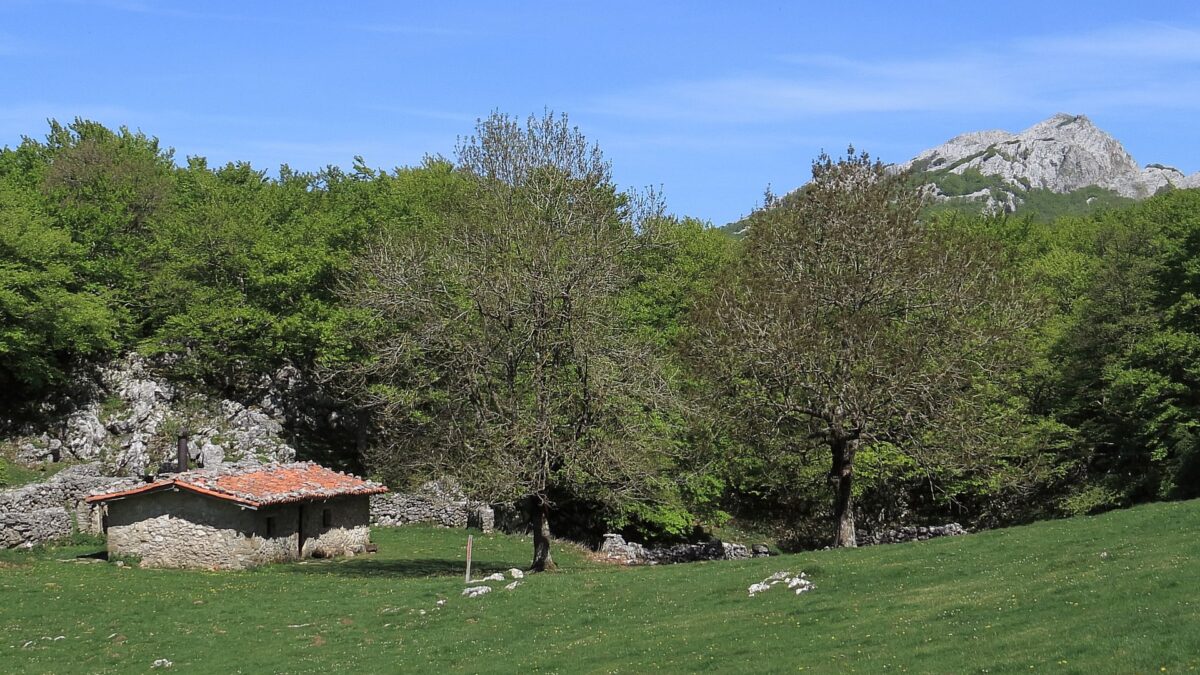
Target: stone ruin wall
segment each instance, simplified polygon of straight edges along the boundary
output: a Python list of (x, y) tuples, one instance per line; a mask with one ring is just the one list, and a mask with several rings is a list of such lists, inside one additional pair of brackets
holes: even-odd
[(0, 491), (0, 548), (29, 547), (63, 538), (77, 531), (90, 534), (101, 534), (101, 522), (98, 508), (83, 501), (89, 494), (123, 489), (141, 484), (140, 478), (101, 476), (99, 465), (94, 463), (68, 467), (45, 482)]
[(856, 531), (856, 538), (858, 545), (862, 546), (919, 541), (946, 536), (957, 536), (969, 533), (960, 523), (949, 523), (944, 525), (922, 526), (906, 526), (870, 533), (862, 530)]
[(372, 524), (383, 526), (398, 526), (420, 523), (431, 524), (451, 528), (475, 527), (485, 532), (493, 532), (495, 525), (495, 511), (484, 503), (469, 500), (455, 487), (434, 480), (423, 485), (419, 491), (411, 493), (392, 492), (370, 496), (370, 519)]

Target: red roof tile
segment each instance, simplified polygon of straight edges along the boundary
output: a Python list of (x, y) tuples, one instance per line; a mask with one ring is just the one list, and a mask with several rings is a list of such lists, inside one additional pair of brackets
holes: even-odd
[(386, 492), (387, 488), (380, 484), (328, 469), (313, 463), (293, 463), (237, 468), (206, 469), (180, 473), (168, 478), (126, 490), (90, 496), (85, 499), (89, 502), (102, 502), (170, 488), (183, 489), (253, 507), (323, 499), (348, 495), (367, 495)]

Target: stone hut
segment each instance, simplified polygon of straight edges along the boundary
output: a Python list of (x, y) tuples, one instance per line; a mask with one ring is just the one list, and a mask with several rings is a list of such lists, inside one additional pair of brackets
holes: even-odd
[(325, 468), (313, 463), (291, 463), (244, 467), (226, 467), (183, 472), (129, 489), (90, 496), (86, 501), (100, 506), (110, 556), (137, 556), (143, 567), (176, 567), (214, 569), (241, 569), (260, 564), (312, 557), (328, 557), (364, 553), (369, 543), (369, 496), (388, 491), (385, 486)]

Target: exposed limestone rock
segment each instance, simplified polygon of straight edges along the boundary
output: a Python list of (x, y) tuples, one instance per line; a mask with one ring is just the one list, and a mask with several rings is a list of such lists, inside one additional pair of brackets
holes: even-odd
[(155, 376), (143, 358), (134, 354), (98, 369), (94, 383), (83, 383), (79, 388), (90, 391), (87, 401), (66, 415), (59, 427), (13, 440), (18, 460), (28, 463), (51, 461), (101, 461), (105, 473), (113, 475), (139, 475), (174, 469), (177, 433), (188, 431), (192, 459), (204, 467), (226, 462), (292, 462), (296, 451), (282, 439), (283, 427), (279, 419), (260, 408), (226, 400), (214, 400), (200, 393), (188, 392)]
[(477, 586), (464, 589), (461, 595), (471, 598), (476, 598), (491, 592), (491, 588), (487, 586)]
[(783, 584), (796, 595), (800, 595), (816, 588), (804, 572), (794, 575), (787, 572), (778, 572), (760, 582), (751, 585), (748, 589), (749, 596), (753, 597), (769, 590), (776, 585)]
[[(1200, 187), (1200, 172), (1187, 177), (1177, 169), (1155, 164), (1141, 168), (1117, 140), (1098, 128), (1085, 116), (1060, 113), (1019, 133), (995, 130), (962, 134), (939, 146), (922, 152), (899, 168), (915, 167), (930, 171), (944, 170), (958, 174), (974, 168), (984, 175), (996, 176), (1019, 190), (1043, 189), (1058, 193), (1068, 193), (1085, 187), (1096, 186), (1113, 191), (1122, 196), (1137, 199), (1148, 197), (1167, 187), (1185, 188)], [(1010, 191), (1006, 199), (996, 200), (988, 189), (973, 194), (957, 197), (938, 194), (934, 198), (983, 201), (985, 211), (1012, 211), (1021, 201)]]

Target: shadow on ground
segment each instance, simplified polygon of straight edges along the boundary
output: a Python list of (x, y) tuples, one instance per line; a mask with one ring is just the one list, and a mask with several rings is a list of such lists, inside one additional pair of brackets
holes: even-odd
[[(462, 577), (465, 571), (465, 564), (459, 560), (431, 559), (416, 559), (406, 560), (380, 559), (366, 556), (352, 559), (309, 561), (304, 561), (279, 567), (293, 573), (323, 575), (336, 575), (365, 578), (378, 577), (434, 577), (453, 576)], [(486, 561), (472, 565), (472, 578), (478, 578), (494, 572), (500, 572), (516, 567), (524, 570), (524, 565), (513, 562)]]

